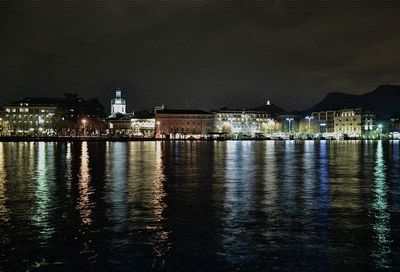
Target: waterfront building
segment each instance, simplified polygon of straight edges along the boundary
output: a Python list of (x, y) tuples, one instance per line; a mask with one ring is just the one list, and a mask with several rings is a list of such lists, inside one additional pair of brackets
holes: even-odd
[(334, 132), (337, 137), (354, 137), (358, 138), (363, 137), (367, 138), (372, 137), (376, 132), (374, 129), (374, 121), (375, 117), (373, 113), (367, 112), (363, 112), (361, 108), (357, 108), (353, 109), (347, 109), (339, 110), (335, 111), (334, 124)]
[(116, 91), (115, 97), (111, 100), (111, 116), (118, 114), (126, 114), (126, 102), (124, 98), (122, 96), (122, 91), (118, 88)]
[(140, 111), (135, 113), (129, 114), (117, 114), (107, 119), (109, 131), (109, 135), (125, 137), (137, 137), (150, 138), (154, 137), (155, 127), (155, 117), (153, 112), (147, 111)]
[(316, 121), (319, 123), (319, 133), (331, 135), (333, 135), (335, 131), (334, 119), (335, 117), (335, 111), (331, 110), (326, 111), (314, 112), (310, 115), (314, 118), (312, 119)]
[(147, 111), (142, 111), (134, 114), (134, 116), (130, 119), (131, 123), (132, 132), (135, 137), (140, 137), (149, 138), (154, 137), (155, 129), (155, 116), (153, 112)]
[(204, 138), (211, 134), (213, 129), (213, 114), (205, 111), (199, 110), (187, 110), (179, 109), (181, 110), (167, 109), (161, 109), (155, 111), (155, 133), (157, 138), (174, 139)]
[(131, 119), (134, 115), (120, 114), (116, 114), (107, 118), (108, 128), (108, 133), (109, 135), (118, 136), (133, 136), (133, 134), (131, 124)]
[(266, 112), (262, 111), (233, 110), (232, 110), (221, 110), (213, 112), (214, 118), (214, 132), (223, 134), (239, 136), (243, 136), (254, 137), (258, 134), (271, 134), (276, 131), (276, 122), (272, 120), (270, 114)]
[(13, 103), (5, 105), (3, 115), (1, 118), (2, 128), (2, 135), (52, 135), (54, 132), (53, 128), (56, 121), (54, 117), (57, 110), (57, 100), (50, 98), (25, 98)]
[(12, 103), (5, 105), (1, 118), (2, 135), (18, 135), (41, 136), (73, 136), (82, 135), (86, 130), (86, 135), (99, 135), (104, 127), (104, 106), (95, 99), (83, 99), (73, 94), (67, 94), (63, 97), (55, 98), (34, 98), (30, 97), (24, 98)]

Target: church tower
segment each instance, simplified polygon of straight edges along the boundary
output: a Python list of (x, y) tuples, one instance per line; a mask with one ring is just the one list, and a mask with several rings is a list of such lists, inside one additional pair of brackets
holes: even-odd
[(116, 91), (115, 97), (111, 100), (111, 115), (114, 115), (118, 113), (125, 114), (126, 114), (126, 104), (125, 99), (122, 98), (122, 91), (118, 88)]

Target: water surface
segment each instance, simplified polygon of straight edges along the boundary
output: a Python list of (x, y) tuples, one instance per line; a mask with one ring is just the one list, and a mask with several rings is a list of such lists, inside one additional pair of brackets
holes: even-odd
[(398, 141), (390, 142), (373, 141), (319, 142), (228, 141), (224, 142), (131, 142), (33, 143), (0, 143), (0, 270), (15, 271), (99, 271), (121, 270), (132, 271), (209, 271), (322, 270), (333, 271), (400, 270), (400, 145)]

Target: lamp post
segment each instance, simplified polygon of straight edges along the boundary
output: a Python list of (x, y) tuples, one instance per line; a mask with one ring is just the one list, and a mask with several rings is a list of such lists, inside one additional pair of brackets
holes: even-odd
[(295, 119), (291, 118), (286, 118), (287, 122), (288, 120), (289, 130), (289, 135), (291, 132), (291, 122)]
[(315, 119), (311, 116), (307, 116), (304, 118), (308, 120), (308, 130), (310, 133), (311, 129), (311, 119)]

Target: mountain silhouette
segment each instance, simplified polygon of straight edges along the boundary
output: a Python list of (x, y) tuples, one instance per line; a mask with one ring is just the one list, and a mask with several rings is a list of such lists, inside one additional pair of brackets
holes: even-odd
[(381, 85), (373, 91), (362, 95), (355, 95), (337, 92), (333, 92), (326, 95), (324, 99), (306, 111), (305, 113), (315, 112), (329, 110), (336, 110), (348, 108), (361, 108), (366, 111), (371, 111), (376, 114), (377, 118), (382, 119), (388, 119), (392, 117), (400, 117), (400, 86), (392, 85)]

